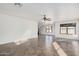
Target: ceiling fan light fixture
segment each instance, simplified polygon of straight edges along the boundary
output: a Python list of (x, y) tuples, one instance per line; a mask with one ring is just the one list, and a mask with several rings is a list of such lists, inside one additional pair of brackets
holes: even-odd
[(21, 3), (14, 3), (14, 5), (18, 7), (22, 7), (24, 5)]

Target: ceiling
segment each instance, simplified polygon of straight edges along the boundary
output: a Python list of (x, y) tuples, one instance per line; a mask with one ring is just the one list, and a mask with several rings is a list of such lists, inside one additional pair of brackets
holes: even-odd
[[(74, 9), (79, 7), (79, 4), (65, 4), (63, 3), (62, 5), (61, 3), (23, 3), (23, 6), (22, 7), (18, 7), (13, 4), (13, 3), (0, 3), (0, 13), (7, 14), (7, 15), (12, 15), (12, 16), (21, 17), (21, 18), (29, 19), (29, 20), (36, 20), (36, 21), (42, 19), (42, 18), (45, 13), (47, 15), (47, 17), (51, 18), (51, 19), (56, 19), (56, 17), (59, 17), (60, 14), (64, 14), (64, 13), (67, 13), (65, 11), (68, 10), (70, 13), (71, 9)], [(73, 10), (71, 13), (76, 10)], [(72, 7), (75, 7), (75, 8)], [(70, 8), (68, 9), (68, 8)], [(64, 10), (64, 11), (63, 11)], [(70, 10), (70, 11), (69, 10)], [(61, 13), (60, 13), (61, 12)], [(74, 16), (74, 15), (73, 16)]]

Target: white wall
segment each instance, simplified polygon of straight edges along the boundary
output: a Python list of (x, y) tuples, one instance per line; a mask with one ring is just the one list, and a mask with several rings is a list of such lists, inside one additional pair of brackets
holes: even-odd
[(79, 16), (79, 4), (77, 3), (61, 3), (63, 4), (58, 4), (57, 6), (58, 10), (57, 8), (55, 17), (57, 19), (54, 19), (58, 21), (61, 20), (67, 20), (78, 19), (79, 18), (78, 14)]
[(0, 44), (7, 43), (7, 42), (11, 42), (21, 40), (26, 40), (30, 38), (36, 38), (37, 36), (37, 31), (38, 27), (37, 26), (37, 22), (36, 22), (32, 20), (27, 19), (23, 19), (19, 17), (9, 16), (11, 15), (0, 14)]

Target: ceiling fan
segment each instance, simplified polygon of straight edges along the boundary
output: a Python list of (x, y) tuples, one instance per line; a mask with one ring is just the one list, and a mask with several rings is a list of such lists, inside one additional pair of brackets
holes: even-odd
[(45, 21), (51, 21), (51, 19), (46, 17), (46, 15), (43, 15), (44, 22)]
[(24, 5), (21, 3), (14, 3), (14, 5), (18, 7), (22, 7)]

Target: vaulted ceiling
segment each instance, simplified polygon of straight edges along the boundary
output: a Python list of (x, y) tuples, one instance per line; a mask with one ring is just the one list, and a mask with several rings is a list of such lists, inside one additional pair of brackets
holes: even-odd
[[(43, 15), (46, 14), (47, 16), (48, 17), (52, 19), (56, 19), (54, 20), (61, 18), (59, 17), (64, 18), (68, 18), (66, 17), (71, 18), (76, 17), (74, 18), (78, 17), (79, 13), (78, 10), (79, 12), (79, 4), (68, 4), (64, 3), (66, 4), (62, 3), (64, 4), (58, 3), (21, 3), (24, 5), (22, 7), (18, 7), (16, 6), (12, 3), (1, 3), (0, 6), (0, 14), (3, 13), (1, 14), (5, 14), (9, 15), (23, 18), (30, 20), (38, 20), (42, 19)], [(76, 16), (74, 16), (75, 13)]]

